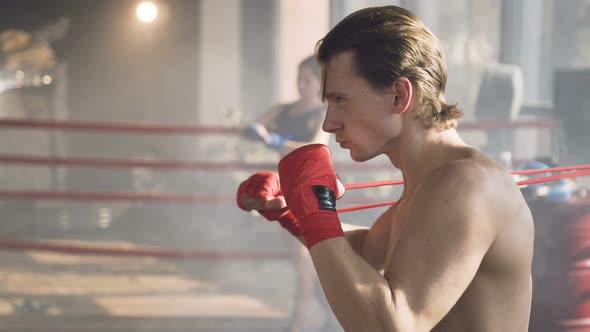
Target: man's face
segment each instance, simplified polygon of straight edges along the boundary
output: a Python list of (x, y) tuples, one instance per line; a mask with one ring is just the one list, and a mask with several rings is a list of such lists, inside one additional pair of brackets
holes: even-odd
[(355, 54), (351, 52), (344, 52), (334, 56), (325, 65), (326, 72), (325, 94), (328, 104), (328, 108), (323, 125), (324, 131), (335, 134), (336, 140), (342, 148), (349, 149), (351, 158), (356, 161), (363, 161), (368, 160), (391, 149), (394, 143), (394, 139), (399, 135), (401, 124), (400, 116), (393, 111), (393, 102), (394, 98), (393, 89), (374, 89), (368, 81), (357, 72), (355, 62)]

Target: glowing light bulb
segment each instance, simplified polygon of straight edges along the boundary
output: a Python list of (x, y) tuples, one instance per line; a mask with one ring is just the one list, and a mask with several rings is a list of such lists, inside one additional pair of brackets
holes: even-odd
[(136, 13), (139, 20), (146, 23), (150, 23), (154, 21), (157, 17), (158, 13), (158, 9), (154, 3), (149, 1), (146, 1), (139, 4), (136, 10)]

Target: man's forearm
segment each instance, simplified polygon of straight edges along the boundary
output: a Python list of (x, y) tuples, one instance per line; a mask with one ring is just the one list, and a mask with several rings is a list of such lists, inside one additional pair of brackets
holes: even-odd
[[(362, 246), (363, 246), (365, 236), (368, 232), (369, 228), (363, 226), (359, 226), (351, 224), (342, 223), (342, 227), (344, 232), (345, 239), (346, 238), (355, 252), (359, 255), (363, 256)], [(306, 245), (303, 236), (298, 236), (300, 237), (295, 237), (304, 245)]]
[(320, 242), (310, 249), (310, 253), (326, 296), (336, 316), (346, 331), (401, 331), (400, 326), (408, 326), (397, 315), (393, 294), (388, 283), (379, 272), (354, 251), (351, 245), (343, 238), (334, 238)]

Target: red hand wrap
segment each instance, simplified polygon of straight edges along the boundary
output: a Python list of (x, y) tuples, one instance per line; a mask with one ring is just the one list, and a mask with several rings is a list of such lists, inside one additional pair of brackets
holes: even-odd
[[(282, 196), (280, 186), (279, 175), (274, 172), (258, 172), (240, 184), (237, 193), (236, 201), (239, 208), (248, 211), (241, 201), (242, 196), (247, 196), (253, 198), (257, 198), (262, 200), (266, 200), (275, 197)], [(281, 225), (284, 228), (297, 237), (302, 235), (296, 218), (287, 207), (281, 209), (263, 210), (258, 210), (258, 213), (270, 221), (278, 221)]]
[(329, 148), (322, 144), (311, 144), (295, 150), (281, 159), (278, 166), (280, 178), (281, 189), (286, 200), (288, 206), (298, 220), (306, 243), (309, 248), (321, 241), (331, 238), (343, 236), (343, 231), (336, 210), (335, 202), (337, 189), (337, 178), (334, 171)]

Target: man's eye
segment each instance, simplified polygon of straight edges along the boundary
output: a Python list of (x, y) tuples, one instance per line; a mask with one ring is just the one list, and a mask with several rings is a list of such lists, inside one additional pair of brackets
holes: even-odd
[(336, 103), (340, 103), (344, 101), (344, 98), (340, 96), (336, 96), (335, 95), (334, 100)]

